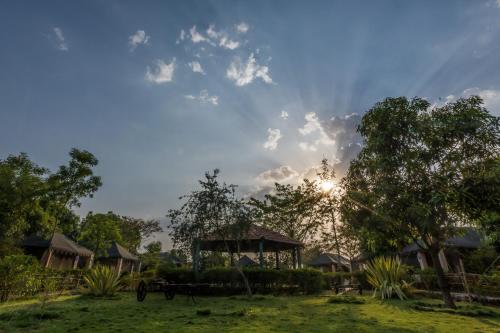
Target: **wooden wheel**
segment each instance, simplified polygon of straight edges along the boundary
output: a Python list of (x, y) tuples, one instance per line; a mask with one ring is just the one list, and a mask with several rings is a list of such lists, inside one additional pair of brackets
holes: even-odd
[(147, 292), (147, 288), (146, 284), (142, 279), (139, 284), (137, 288), (137, 301), (142, 302), (146, 298)]
[(167, 288), (164, 292), (165, 298), (168, 300), (172, 300), (174, 298), (175, 294), (174, 290), (171, 288)]

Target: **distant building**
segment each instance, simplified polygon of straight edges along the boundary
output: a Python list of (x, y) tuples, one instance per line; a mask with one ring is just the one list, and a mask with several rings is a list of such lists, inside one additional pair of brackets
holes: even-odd
[(317, 257), (312, 260), (309, 265), (319, 269), (323, 272), (349, 271), (350, 267), (349, 260), (342, 256), (335, 254), (327, 253), (323, 253)]
[(49, 239), (34, 235), (29, 236), (21, 243), (25, 253), (36, 257), (40, 262), (43, 267), (66, 270), (80, 268), (91, 268), (93, 263), (94, 253), (90, 250), (78, 244), (62, 234), (58, 233), (54, 233)]
[(258, 263), (246, 255), (244, 255), (238, 260), (237, 264), (240, 266), (245, 267), (255, 267), (259, 265)]
[(113, 242), (107, 252), (107, 255), (98, 258), (98, 262), (103, 265), (106, 265), (118, 271), (118, 273), (125, 272), (131, 273), (135, 271), (140, 271), (141, 265), (140, 261), (138, 257), (131, 253), (125, 248), (116, 242)]
[[(451, 271), (456, 272), (461, 272), (463, 267), (462, 257), (470, 252), (479, 248), (481, 244), (481, 237), (478, 232), (472, 229), (468, 229), (464, 235), (450, 238), (444, 242), (445, 249), (440, 251), (439, 256), (439, 261), (445, 272)], [(429, 267), (433, 267), (433, 262), (431, 256), (416, 243), (412, 243), (404, 248), (401, 253), (402, 262), (408, 265), (425, 269)]]

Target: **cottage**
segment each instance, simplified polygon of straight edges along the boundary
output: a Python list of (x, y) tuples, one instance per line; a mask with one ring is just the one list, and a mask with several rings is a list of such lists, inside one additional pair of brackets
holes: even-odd
[(115, 269), (120, 273), (123, 272), (127, 272), (131, 273), (135, 271), (140, 271), (141, 265), (139, 258), (131, 253), (125, 248), (116, 242), (113, 242), (107, 252), (107, 255), (98, 258), (99, 263), (105, 265), (109, 266)]
[(350, 271), (350, 267), (349, 260), (342, 256), (335, 254), (327, 253), (323, 253), (311, 261), (310, 266), (320, 269), (323, 273), (324, 272)]
[(48, 239), (35, 235), (28, 236), (22, 243), (22, 246), (26, 254), (35, 256), (40, 262), (43, 267), (66, 270), (80, 268), (91, 268), (94, 256), (94, 253), (90, 250), (78, 244), (62, 234), (58, 233), (55, 233)]
[[(479, 248), (481, 244), (481, 237), (478, 232), (472, 229), (468, 229), (464, 235), (450, 238), (444, 242), (445, 249), (440, 251), (439, 256), (439, 261), (445, 272), (461, 272), (463, 269), (462, 257), (467, 254), (467, 253)], [(405, 264), (423, 269), (433, 266), (432, 257), (416, 243), (414, 243), (407, 246), (402, 250), (401, 255), (402, 260)]]

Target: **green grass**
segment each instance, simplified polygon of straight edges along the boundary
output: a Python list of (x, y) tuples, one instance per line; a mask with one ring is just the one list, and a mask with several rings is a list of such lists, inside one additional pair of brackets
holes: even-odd
[[(353, 332), (405, 332), (448, 332), (464, 333), (471, 332), (500, 332), (500, 309), (491, 307), (476, 307), (495, 311), (497, 316), (473, 317), (447, 313), (418, 311), (413, 308), (418, 301), (400, 301), (396, 300), (381, 302), (367, 296), (362, 297), (364, 304), (344, 303), (328, 303), (329, 297), (319, 296), (276, 297), (270, 296), (258, 296), (251, 300), (241, 297), (198, 297), (194, 306), (186, 296), (176, 296), (174, 300), (168, 302), (162, 294), (149, 294), (144, 303), (138, 303), (132, 293), (123, 293), (116, 299), (105, 300), (75, 296), (66, 296), (52, 302), (42, 312), (36, 300), (13, 302), (0, 305), (0, 333), (32, 332), (45, 333), (88, 332), (96, 333), (105, 332), (271, 332)], [(427, 304), (437, 303), (437, 300), (419, 299)]]

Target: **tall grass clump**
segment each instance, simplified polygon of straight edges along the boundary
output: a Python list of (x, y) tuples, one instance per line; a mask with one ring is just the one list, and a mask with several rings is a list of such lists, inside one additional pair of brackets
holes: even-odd
[(99, 265), (90, 270), (84, 277), (84, 281), (90, 295), (101, 297), (112, 296), (117, 292), (120, 287), (120, 276), (117, 271), (107, 266), (103, 266)]
[(407, 299), (404, 290), (409, 286), (403, 279), (406, 272), (404, 267), (398, 259), (390, 257), (378, 257), (371, 261), (366, 268), (367, 281), (371, 284), (374, 289), (374, 297), (380, 297), (382, 300), (391, 298), (395, 295), (401, 299)]

